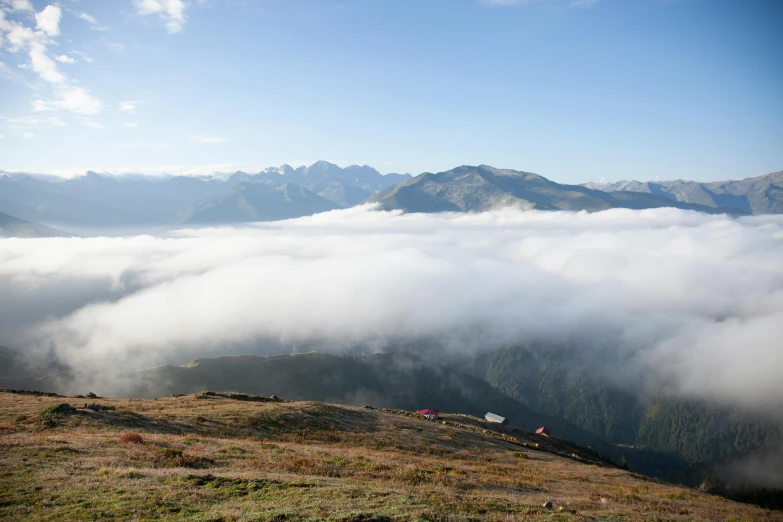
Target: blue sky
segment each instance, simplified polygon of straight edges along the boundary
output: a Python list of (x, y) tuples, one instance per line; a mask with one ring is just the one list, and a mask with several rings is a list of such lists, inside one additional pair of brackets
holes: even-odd
[(0, 170), (71, 173), (84, 171), (205, 172), (329, 160), (341, 164), (369, 164), (384, 172), (443, 171), (462, 164), (485, 164), (535, 172), (564, 183), (597, 180), (685, 178), (711, 180), (743, 177), (783, 170), (783, 0), (225, 0), (0, 0)]

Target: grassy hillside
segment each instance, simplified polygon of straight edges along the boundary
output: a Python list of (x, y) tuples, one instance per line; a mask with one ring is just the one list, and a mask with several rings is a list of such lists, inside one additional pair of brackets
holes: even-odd
[(0, 387), (35, 389), (61, 393), (74, 393), (85, 385), (102, 395), (147, 398), (176, 394), (190, 394), (206, 389), (213, 389), (261, 395), (277, 394), (294, 400), (313, 400), (361, 406), (367, 404), (375, 406), (413, 410), (432, 408), (445, 411), (457, 411), (482, 416), (489, 410), (508, 417), (514, 425), (530, 429), (546, 425), (557, 435), (581, 444), (590, 445), (603, 454), (610, 454), (619, 461), (620, 455), (613, 452), (614, 447), (604, 443), (600, 438), (556, 417), (533, 411), (499, 392), (481, 379), (441, 366), (426, 363), (416, 357), (405, 354), (379, 354), (368, 356), (345, 356), (314, 352), (294, 355), (260, 356), (247, 355), (197, 359), (181, 366), (163, 366), (111, 379), (110, 383), (85, 384), (81, 379), (68, 383), (65, 376), (52, 373), (44, 379), (22, 379), (0, 376)]
[(285, 520), (756, 520), (783, 520), (783, 514), (725, 500), (690, 489), (663, 484), (626, 472), (598, 459), (592, 452), (555, 438), (541, 437), (521, 429), (506, 429), (464, 415), (444, 415), (440, 421), (425, 421), (409, 412), (360, 408), (309, 402), (285, 402), (253, 397), (204, 394), (143, 400), (50, 397), (0, 392), (0, 518), (51, 520), (100, 519)]

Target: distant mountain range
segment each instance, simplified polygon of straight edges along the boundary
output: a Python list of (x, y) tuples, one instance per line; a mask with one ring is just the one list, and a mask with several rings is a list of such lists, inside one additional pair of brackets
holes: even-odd
[(293, 168), (287, 165), (252, 174), (238, 171), (227, 178), (176, 176), (157, 177), (136, 175), (118, 176), (88, 172), (83, 176), (66, 180), (20, 173), (0, 173), (0, 211), (18, 219), (80, 229), (157, 226), (171, 226), (182, 224), (213, 225), (294, 218), (358, 204), (373, 194), (411, 176), (407, 174), (381, 174), (370, 166), (350, 166), (345, 168), (320, 160), (309, 167)]
[(285, 182), (299, 185), (334, 203), (338, 207), (349, 207), (360, 203), (375, 193), (397, 183), (411, 178), (411, 174), (390, 174), (382, 175), (372, 167), (355, 165), (342, 168), (325, 161), (319, 161), (308, 167), (301, 167), (294, 169), (287, 165), (277, 168), (269, 168), (254, 176), (248, 176), (245, 180), (275, 179)]
[(282, 220), (304, 216), (340, 208), (337, 204), (297, 184), (280, 182), (275, 180), (267, 179), (253, 182), (242, 181), (227, 192), (198, 204), (184, 213), (180, 222), (195, 225), (215, 225), (246, 222)]
[(582, 186), (557, 184), (537, 174), (482, 166), (464, 166), (436, 174), (426, 173), (393, 186), (371, 197), (368, 201), (377, 203), (385, 210), (400, 209), (409, 212), (482, 211), (503, 206), (514, 205), (526, 210), (560, 210), (579, 211), (584, 210), (592, 212), (616, 208), (642, 209), (662, 207), (672, 207), (714, 213), (745, 214), (746, 212), (735, 208), (723, 207), (719, 208), (686, 202), (680, 202), (660, 195), (640, 192), (612, 192), (595, 190)]
[(20, 173), (0, 173), (0, 211), (18, 220), (77, 231), (143, 227), (205, 226), (294, 218), (368, 202), (377, 204), (382, 209), (399, 209), (409, 212), (478, 211), (510, 205), (524, 209), (588, 211), (592, 212), (614, 208), (640, 209), (666, 207), (739, 215), (783, 212), (783, 172), (737, 181), (699, 183), (687, 181), (570, 185), (556, 183), (536, 174), (485, 166), (462, 166), (442, 173), (425, 173), (412, 178), (409, 174), (381, 174), (370, 166), (342, 167), (320, 160), (309, 167), (294, 168), (286, 165), (253, 173), (237, 172), (227, 178), (176, 176), (155, 177), (139, 175), (115, 176), (90, 172), (81, 177), (65, 180)]
[(31, 222), (18, 219), (0, 212), (0, 237), (36, 238), (47, 237), (67, 237), (72, 235), (53, 228)]
[(599, 183), (586, 183), (585, 187), (608, 192), (633, 192), (660, 195), (679, 202), (696, 204), (714, 208), (734, 208), (750, 214), (772, 214), (783, 213), (783, 170), (772, 174), (732, 181), (700, 182), (681, 180), (654, 182), (624, 181), (609, 184)]

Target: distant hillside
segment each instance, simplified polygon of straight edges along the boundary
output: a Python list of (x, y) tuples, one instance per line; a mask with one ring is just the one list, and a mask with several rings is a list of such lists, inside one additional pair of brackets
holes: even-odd
[(681, 180), (654, 182), (624, 181), (609, 184), (595, 183), (586, 183), (585, 187), (608, 192), (639, 192), (659, 195), (681, 202), (697, 204), (714, 208), (723, 207), (734, 208), (751, 214), (774, 214), (783, 213), (783, 171), (771, 174), (739, 180), (711, 182), (706, 183)]
[(180, 220), (183, 224), (206, 225), (214, 225), (260, 221), (273, 221), (301, 217), (339, 208), (334, 203), (298, 185), (267, 180), (254, 182), (242, 181), (229, 191), (202, 202), (185, 212)]
[(613, 386), (580, 360), (573, 347), (551, 346), (510, 347), (486, 353), (479, 359), (475, 373), (505, 394), (524, 404), (533, 411), (544, 411), (573, 423), (608, 442), (636, 446), (679, 455), (693, 463), (717, 460), (735, 454), (780, 447), (783, 437), (779, 426), (769, 419), (745, 413), (736, 409), (711, 405), (703, 401), (679, 399), (675, 397), (645, 396)]
[(15, 218), (4, 213), (0, 213), (0, 237), (36, 238), (51, 237), (68, 237), (71, 235), (50, 227), (27, 221)]
[(383, 210), (401, 209), (408, 212), (480, 211), (508, 205), (514, 205), (524, 209), (586, 211), (594, 212), (614, 208), (642, 209), (664, 207), (673, 207), (713, 213), (718, 212), (745, 213), (735, 209), (719, 209), (688, 203), (681, 203), (659, 195), (630, 192), (604, 192), (580, 186), (558, 184), (536, 174), (511, 170), (498, 169), (484, 165), (478, 167), (464, 166), (438, 174), (426, 173), (382, 191), (367, 200), (379, 204)]
[(100, 202), (90, 202), (71, 195), (64, 188), (64, 182), (40, 182), (32, 178), (21, 176), (15, 179), (4, 174), (0, 179), (0, 212), (6, 213), (20, 219), (51, 225), (82, 226), (99, 223), (106, 227), (130, 223), (136, 219), (120, 209), (110, 207)]

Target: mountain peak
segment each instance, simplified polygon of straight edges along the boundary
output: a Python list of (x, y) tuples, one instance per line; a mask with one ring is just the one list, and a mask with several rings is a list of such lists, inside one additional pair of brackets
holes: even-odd
[(331, 171), (341, 171), (342, 169), (337, 165), (324, 160), (320, 160), (305, 168), (309, 172), (323, 172), (323, 173)]

